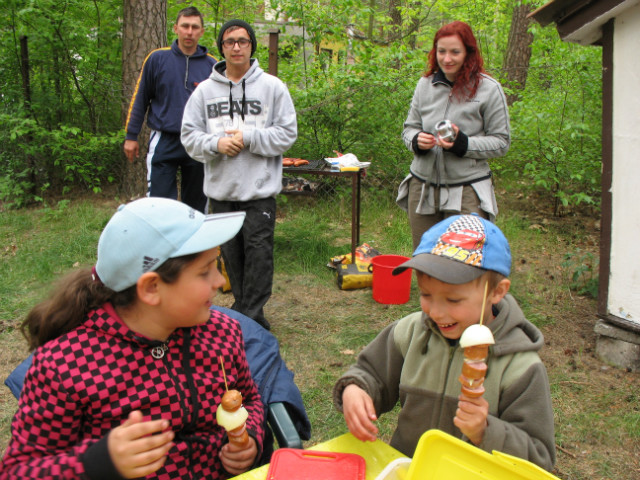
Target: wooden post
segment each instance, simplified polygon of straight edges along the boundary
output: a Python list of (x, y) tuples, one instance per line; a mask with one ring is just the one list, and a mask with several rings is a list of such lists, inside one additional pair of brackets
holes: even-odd
[(278, 43), (280, 30), (276, 28), (277, 29), (269, 29), (269, 62), (268, 73), (277, 77), (278, 65)]

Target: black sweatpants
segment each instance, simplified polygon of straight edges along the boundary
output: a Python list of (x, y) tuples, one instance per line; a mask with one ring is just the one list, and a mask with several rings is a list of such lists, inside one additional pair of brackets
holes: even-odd
[(177, 180), (177, 175), (179, 168), (181, 172), (180, 200), (198, 211), (206, 213), (207, 198), (203, 191), (204, 175), (204, 164), (193, 160), (186, 152), (180, 140), (180, 134), (152, 131), (150, 137), (147, 159), (148, 196), (159, 197), (178, 199)]
[(265, 318), (263, 308), (271, 296), (274, 270), (274, 261), (273, 257), (276, 199), (270, 198), (241, 202), (233, 202), (210, 200), (213, 214), (234, 211), (245, 211), (246, 215), (242, 228), (234, 238), (221, 246), (221, 250), (234, 298), (232, 309), (236, 310), (253, 319), (267, 329), (271, 326)]

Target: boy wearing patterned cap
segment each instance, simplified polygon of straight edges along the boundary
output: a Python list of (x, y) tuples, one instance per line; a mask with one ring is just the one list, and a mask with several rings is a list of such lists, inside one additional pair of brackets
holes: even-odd
[[(395, 269), (394, 275), (412, 267), (417, 273), (422, 311), (411, 314), (386, 327), (359, 355), (357, 361), (336, 383), (333, 393), (335, 406), (344, 414), (347, 425), (352, 434), (363, 441), (375, 441), (378, 430), (374, 423), (380, 414), (392, 410), (399, 401), (401, 408), (391, 445), (408, 456), (413, 456), (419, 437), (428, 429), (439, 429), (464, 440), (490, 453), (495, 450), (520, 457), (551, 471), (555, 463), (554, 422), (547, 373), (537, 353), (544, 343), (542, 333), (525, 318), (515, 299), (509, 293), (511, 256), (508, 241), (496, 225), (476, 215), (456, 215), (441, 221), (425, 233), (412, 258)], [(493, 332), (495, 343), (490, 349), (483, 396), (474, 399), (462, 394), (458, 379), (463, 363), (463, 351), (458, 342), (465, 328), (481, 321)]]

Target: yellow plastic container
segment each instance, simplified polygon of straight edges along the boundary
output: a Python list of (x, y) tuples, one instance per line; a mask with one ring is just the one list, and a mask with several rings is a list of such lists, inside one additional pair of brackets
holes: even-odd
[(365, 459), (366, 465), (365, 480), (375, 480), (376, 478), (390, 462), (398, 458), (405, 457), (402, 453), (396, 450), (383, 441), (378, 439), (374, 442), (365, 442), (358, 440), (350, 432), (321, 443), (309, 448), (312, 450), (328, 451), (358, 454)]
[(422, 435), (418, 444), (407, 475), (406, 480), (454, 479), (479, 480), (559, 480), (557, 477), (530, 462), (495, 450), (492, 455), (463, 441), (438, 430), (429, 430)]
[[(308, 450), (349, 453), (354, 453), (363, 457), (366, 463), (365, 480), (375, 480), (389, 463), (399, 458), (406, 458), (403, 454), (393, 448), (381, 440), (377, 440), (374, 442), (363, 442), (355, 438), (349, 433), (347, 433), (324, 442), (314, 445)], [(265, 480), (267, 476), (269, 465), (265, 465), (256, 469), (244, 473), (234, 478), (234, 480)]]

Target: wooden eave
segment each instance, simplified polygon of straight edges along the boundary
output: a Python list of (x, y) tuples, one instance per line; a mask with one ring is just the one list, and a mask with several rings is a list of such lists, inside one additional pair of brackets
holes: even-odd
[(631, 6), (637, 4), (640, 0), (551, 0), (528, 15), (543, 26), (555, 23), (561, 40), (588, 45), (600, 44), (602, 39), (602, 26), (607, 22)]

